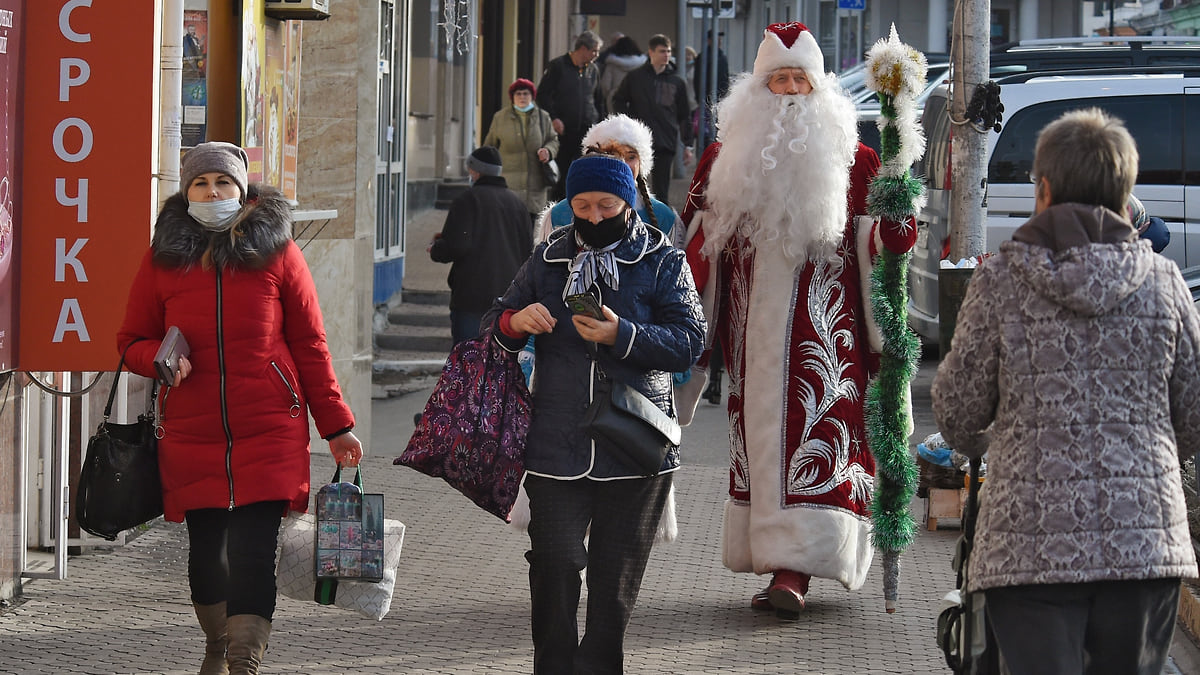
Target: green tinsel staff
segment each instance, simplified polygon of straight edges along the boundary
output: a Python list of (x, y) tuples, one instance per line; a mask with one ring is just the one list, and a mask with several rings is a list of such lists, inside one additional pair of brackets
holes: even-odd
[[(867, 401), (867, 428), (869, 444), (877, 465), (877, 486), (872, 506), (873, 542), (882, 555), (886, 612), (895, 612), (898, 596), (900, 555), (915, 538), (916, 525), (908, 510), (916, 489), (918, 473), (908, 445), (912, 424), (909, 384), (916, 371), (921, 345), (907, 324), (907, 268), (911, 253), (896, 254), (882, 247), (871, 276), (871, 297), (874, 317), (882, 336), (881, 370), (869, 386)], [(916, 118), (915, 95), (924, 89), (927, 66), (924, 54), (900, 42), (894, 24), (887, 39), (878, 41), (867, 54), (866, 83), (877, 94), (881, 104), (881, 167), (870, 187), (867, 204), (870, 215), (895, 222), (911, 224), (925, 202), (924, 185), (910, 174), (910, 166), (924, 153), (925, 141)]]

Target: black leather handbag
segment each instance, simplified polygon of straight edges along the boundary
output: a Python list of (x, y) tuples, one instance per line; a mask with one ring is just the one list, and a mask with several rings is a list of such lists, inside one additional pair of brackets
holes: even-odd
[(560, 173), (559, 168), (555, 160), (552, 159), (546, 162), (541, 162), (540, 166), (545, 183), (549, 186), (553, 186), (558, 182)]
[(117, 379), (123, 368), (128, 345), (122, 355), (104, 411), (103, 419), (96, 432), (89, 440), (78, 483), (76, 499), (76, 518), (81, 530), (111, 541), (122, 531), (135, 527), (163, 514), (162, 489), (157, 456), (154, 401), (157, 393), (157, 382), (153, 386), (150, 409), (131, 424), (118, 424), (108, 422), (115, 396)]
[(597, 365), (599, 378), (594, 387), (593, 399), (583, 417), (582, 430), (602, 448), (611, 453), (623, 463), (637, 469), (640, 474), (647, 477), (657, 475), (669, 451), (681, 442), (681, 429), (676, 421), (634, 388), (607, 376)]

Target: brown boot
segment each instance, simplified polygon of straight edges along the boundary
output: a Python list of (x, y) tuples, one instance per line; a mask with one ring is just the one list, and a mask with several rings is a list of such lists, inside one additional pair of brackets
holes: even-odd
[(228, 643), (227, 660), (230, 675), (257, 675), (261, 661), (266, 650), (272, 622), (262, 617), (252, 614), (240, 614), (228, 617), (227, 622)]
[(199, 672), (200, 675), (225, 675), (229, 672), (225, 659), (226, 649), (228, 641), (226, 631), (226, 602), (207, 605), (202, 605), (193, 603), (194, 609), (200, 625), (206, 636), (206, 643), (205, 656)]

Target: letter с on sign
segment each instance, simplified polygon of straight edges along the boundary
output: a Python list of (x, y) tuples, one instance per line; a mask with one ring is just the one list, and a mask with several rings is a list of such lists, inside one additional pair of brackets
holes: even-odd
[(22, 219), (20, 266), (20, 306), (17, 362), (20, 370), (91, 371), (112, 369), (116, 354), (115, 336), (123, 316), (128, 290), (148, 245), (155, 208), (152, 180), (155, 136), (153, 92), (157, 76), (155, 0), (39, 0), (26, 4), (26, 34), (39, 37), (26, 43), (23, 151), (21, 191)]

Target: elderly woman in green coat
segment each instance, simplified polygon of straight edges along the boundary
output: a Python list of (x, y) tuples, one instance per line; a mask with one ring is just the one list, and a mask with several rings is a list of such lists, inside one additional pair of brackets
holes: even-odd
[[(506, 183), (524, 202), (532, 217), (538, 216), (548, 203), (547, 192), (553, 183), (545, 179), (543, 165), (554, 159), (558, 152), (558, 137), (552, 126), (550, 115), (535, 104), (536, 87), (529, 79), (519, 78), (508, 88), (512, 105), (497, 112), (494, 116), (483, 144), (494, 146), (500, 151)], [(564, 172), (568, 167), (559, 167)]]

